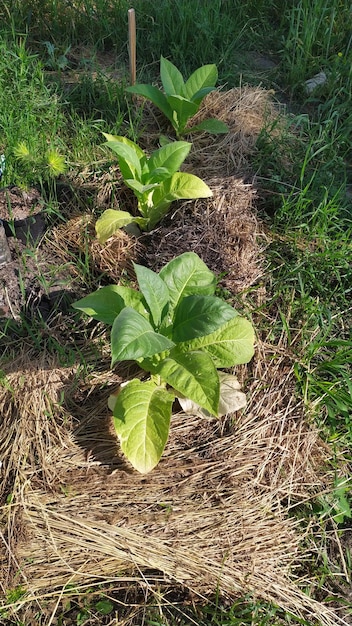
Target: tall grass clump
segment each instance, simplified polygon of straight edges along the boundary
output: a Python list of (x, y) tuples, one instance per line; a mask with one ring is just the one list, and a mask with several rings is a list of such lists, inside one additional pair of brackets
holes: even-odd
[[(351, 359), (352, 339), (350, 332), (352, 318), (351, 301), (352, 269), (352, 216), (346, 195), (346, 168), (344, 143), (339, 150), (338, 138), (342, 136), (342, 130), (335, 117), (327, 119), (325, 125), (320, 122), (318, 113), (318, 121), (312, 123), (299, 119), (301, 126), (298, 130), (294, 122), (275, 138), (264, 130), (257, 145), (265, 174), (259, 181), (266, 189), (265, 209), (269, 211), (273, 240), (268, 250), (271, 267), (273, 298), (271, 306), (278, 308), (282, 319), (289, 313), (284, 325), (289, 333), (300, 331), (294, 347), (297, 360), (295, 370), (299, 388), (305, 400), (320, 423), (330, 431), (330, 435), (344, 436), (352, 445), (352, 430), (350, 420), (352, 412)], [(276, 140), (277, 149), (274, 154), (271, 147)]]
[[(244, 3), (237, 0), (214, 0), (210, 2), (179, 0), (162, 0), (156, 3), (145, 0), (139, 0), (135, 6), (137, 17), (137, 59), (142, 70), (147, 67), (152, 77), (157, 74), (156, 66), (161, 56), (169, 57), (181, 71), (188, 74), (199, 66), (212, 62), (218, 66), (221, 80), (233, 84), (240, 79), (235, 70), (235, 60), (240, 50), (270, 50), (278, 44), (282, 18), (282, 12), (276, 3), (267, 3), (261, 0), (255, 3)], [(132, 4), (126, 0), (116, 0), (108, 2), (104, 0), (79, 0), (69, 3), (58, 0), (8, 0), (0, 0), (0, 19), (4, 27), (27, 33), (32, 46), (37, 49), (41, 42), (47, 41), (58, 48), (66, 49), (70, 46), (90, 45), (102, 49), (113, 49), (127, 61), (127, 12)]]
[[(43, 73), (41, 64), (36, 55), (28, 51), (25, 37), (19, 37), (15, 40), (3, 39), (0, 44), (0, 88), (1, 92), (0, 107), (1, 150), (6, 156), (6, 168), (2, 184), (12, 183), (26, 186), (47, 178), (50, 166), (50, 155), (56, 152), (64, 155), (66, 148), (60, 137), (60, 131), (65, 124), (65, 120), (58, 104), (58, 96), (45, 85)], [(32, 164), (33, 161), (37, 162), (33, 170)]]
[(329, 68), (332, 59), (340, 52), (346, 53), (351, 44), (351, 27), (352, 21), (351, 6), (349, 0), (317, 0), (313, 2), (306, 0), (301, 0), (293, 5), (287, 6), (284, 19), (285, 23), (284, 29), (285, 33), (283, 41), (283, 58), (286, 80), (291, 86), (296, 86), (316, 73)]
[(67, 89), (60, 75), (54, 79), (48, 75), (38, 54), (30, 50), (27, 36), (13, 34), (4, 37), (0, 44), (0, 153), (5, 155), (6, 163), (2, 185), (15, 184), (24, 187), (41, 184), (64, 172), (71, 161), (77, 165), (91, 163), (100, 152), (99, 147), (101, 131), (108, 127), (118, 133), (127, 111), (127, 107), (123, 95), (124, 85), (110, 79), (101, 73), (93, 80), (88, 72), (82, 74), (79, 81)]

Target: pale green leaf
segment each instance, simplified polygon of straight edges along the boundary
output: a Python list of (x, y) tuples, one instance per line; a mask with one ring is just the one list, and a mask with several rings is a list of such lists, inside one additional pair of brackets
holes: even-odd
[(199, 337), (210, 334), (222, 326), (228, 321), (237, 315), (236, 310), (218, 297), (213, 296), (191, 295), (184, 298), (177, 307), (173, 323), (173, 328), (172, 339), (176, 342), (181, 342), (190, 340)]
[(171, 202), (176, 200), (185, 199), (192, 199), (203, 198), (212, 196), (212, 192), (208, 186), (199, 178), (195, 175), (183, 172), (178, 172), (159, 184), (152, 192), (152, 199), (151, 206), (148, 210), (148, 216), (150, 220), (149, 230), (167, 213)]
[(151, 381), (143, 382), (136, 380), (131, 380), (118, 394), (113, 413), (113, 419), (115, 428), (120, 441), (121, 449), (135, 469), (141, 473), (146, 473), (152, 470), (158, 463), (164, 450), (168, 438), (173, 400), (174, 396), (162, 388), (157, 386)]
[(201, 67), (194, 71), (188, 79), (185, 84), (184, 91), (183, 93), (185, 97), (191, 100), (201, 89), (209, 87), (213, 88), (216, 84), (218, 77), (218, 72), (215, 64), (209, 64)]
[(103, 134), (107, 141), (106, 145), (111, 142), (113, 143), (117, 142), (121, 144), (121, 143), (126, 145), (133, 149), (139, 160), (141, 160), (146, 157), (145, 153), (144, 152), (140, 147), (140, 146), (131, 140), (124, 136), (119, 136), (113, 135), (106, 133), (101, 133)]
[(221, 368), (226, 368), (249, 362), (254, 354), (254, 330), (250, 322), (242, 317), (236, 316), (220, 328), (211, 334), (184, 342), (178, 343), (178, 347), (186, 352), (190, 350), (202, 350), (207, 352), (212, 358), (216, 367)]
[(214, 273), (209, 270), (205, 263), (201, 260), (199, 256), (193, 252), (185, 252), (172, 260), (163, 267), (159, 275), (166, 284), (169, 291), (171, 304), (175, 308), (180, 301), (188, 295), (213, 295), (216, 287), (216, 281)]
[[(142, 175), (142, 165), (141, 161), (146, 158), (143, 152), (135, 143), (129, 140), (127, 144), (124, 140), (127, 138), (116, 136), (115, 140), (109, 141), (104, 144), (114, 151), (119, 156), (119, 165), (123, 178), (132, 178), (140, 180)], [(142, 156), (139, 155), (142, 151)]]
[(148, 170), (143, 177), (143, 182), (145, 183), (149, 181), (159, 181), (152, 186), (156, 186), (159, 182), (161, 182), (170, 177), (170, 174), (166, 167), (159, 167), (155, 169), (150, 171)]
[(159, 149), (153, 152), (148, 162), (149, 170), (149, 177), (153, 176), (154, 171), (161, 167), (166, 169), (170, 176), (179, 170), (180, 167), (189, 153), (191, 147), (191, 143), (182, 141), (175, 141), (175, 142), (166, 144)]
[(163, 87), (165, 92), (167, 96), (174, 94), (182, 94), (184, 86), (184, 80), (181, 72), (177, 69), (175, 65), (162, 56), (161, 55), (160, 66), (160, 75)]
[(147, 193), (157, 186), (158, 183), (148, 184), (143, 184), (137, 180), (131, 179), (125, 179), (124, 183), (134, 191), (136, 196), (142, 195)]
[(141, 315), (148, 316), (148, 314), (143, 303), (143, 297), (141, 293), (128, 287), (113, 285), (100, 288), (96, 291), (72, 304), (73, 308), (80, 310), (97, 320), (101, 321), (107, 324), (112, 325), (115, 319), (123, 309), (127, 306), (131, 307), (140, 313)]
[(98, 240), (102, 245), (118, 230), (124, 226), (132, 223), (136, 220), (132, 215), (125, 211), (116, 210), (112, 209), (107, 209), (98, 219), (95, 226)]
[[(246, 395), (240, 391), (240, 386), (236, 377), (232, 375), (219, 371), (218, 373), (220, 382), (220, 393), (219, 402), (218, 417), (221, 417), (239, 410), (246, 406)], [(213, 416), (210, 413), (188, 398), (178, 396), (179, 402), (184, 412), (189, 414), (196, 415), (203, 418), (208, 418)]]
[(171, 108), (177, 115), (176, 120), (174, 114), (173, 119), (173, 125), (175, 129), (178, 133), (182, 133), (189, 119), (194, 116), (198, 109), (198, 105), (195, 103), (179, 95), (172, 95), (167, 98), (169, 104)]
[(149, 100), (168, 118), (171, 123), (172, 121), (172, 110), (170, 106), (167, 101), (166, 97), (160, 90), (153, 86), (148, 84), (139, 84), (126, 88), (126, 91), (132, 93), (143, 96)]
[(168, 309), (169, 295), (167, 287), (163, 280), (153, 271), (141, 265), (134, 264), (134, 267), (140, 289), (143, 295), (151, 314), (155, 327), (159, 326)]
[(171, 349), (175, 344), (164, 336), (155, 332), (151, 324), (139, 313), (132, 308), (126, 306), (115, 319), (112, 327), (111, 336), (112, 367), (117, 361), (130, 360), (135, 360), (148, 357)]
[(211, 413), (216, 416), (218, 411), (219, 397), (219, 380), (218, 373), (210, 356), (204, 352), (200, 351), (196, 351), (184, 353), (176, 349), (172, 350), (169, 356), (162, 361), (155, 367), (154, 372), (158, 375), (179, 393), (192, 400)]
[(165, 198), (170, 201), (181, 199), (194, 199), (211, 197), (213, 194), (209, 187), (198, 177), (192, 174), (183, 172), (177, 172), (169, 179), (163, 182)]

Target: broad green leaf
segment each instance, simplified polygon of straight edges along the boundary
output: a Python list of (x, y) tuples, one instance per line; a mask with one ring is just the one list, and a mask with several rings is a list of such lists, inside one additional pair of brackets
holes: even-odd
[(153, 186), (157, 185), (160, 181), (161, 182), (170, 177), (170, 174), (166, 167), (159, 167), (149, 172), (149, 170), (144, 174), (143, 178), (143, 182), (146, 183), (149, 181), (158, 181), (155, 183), (153, 183)]
[(163, 183), (165, 196), (166, 200), (188, 199), (207, 198), (213, 195), (209, 187), (198, 177), (192, 174), (183, 172), (177, 172), (169, 179)]
[(163, 87), (166, 95), (179, 94), (181, 95), (184, 87), (184, 80), (181, 72), (177, 69), (175, 65), (162, 56), (161, 55), (160, 66), (160, 75)]
[(129, 382), (118, 394), (113, 413), (114, 426), (120, 441), (121, 449), (135, 469), (141, 473), (146, 473), (152, 470), (158, 463), (164, 450), (168, 438), (172, 407), (174, 396), (163, 388), (157, 386), (152, 381), (142, 382), (136, 379)]
[[(246, 395), (240, 391), (240, 386), (236, 377), (232, 375), (220, 371), (218, 372), (220, 383), (220, 395), (219, 402), (218, 417), (240, 410), (246, 406)], [(206, 418), (212, 417), (210, 413), (191, 400), (182, 396), (177, 398), (184, 412)]]
[[(183, 97), (178, 95), (172, 95), (167, 98), (168, 102), (170, 106), (177, 115), (177, 123), (172, 122), (176, 131), (179, 133), (182, 133), (189, 119), (194, 116), (198, 109), (198, 105)], [(175, 121), (175, 115), (174, 118)]]
[(142, 175), (142, 170), (141, 159), (146, 157), (143, 152), (143, 157), (139, 156), (140, 148), (133, 142), (127, 143), (120, 140), (120, 137), (116, 137), (115, 141), (109, 141), (104, 144), (114, 151), (119, 156), (119, 165), (123, 178), (132, 178), (140, 180)]
[(192, 127), (192, 131), (194, 130), (201, 131), (205, 131), (214, 134), (225, 134), (229, 132), (229, 128), (225, 123), (220, 120), (216, 119), (207, 119)]
[(149, 159), (148, 163), (150, 175), (156, 170), (161, 167), (166, 168), (170, 176), (177, 172), (189, 153), (191, 148), (192, 143), (181, 141), (176, 141), (172, 143), (169, 143), (152, 153), (151, 157)]
[(254, 354), (254, 330), (250, 322), (242, 317), (236, 316), (220, 328), (211, 334), (184, 342), (178, 344), (178, 348), (186, 352), (190, 350), (202, 350), (207, 352), (212, 358), (214, 363), (217, 368), (226, 368), (249, 362)]
[(194, 102), (199, 106), (202, 101), (206, 95), (213, 91), (214, 91), (215, 87), (204, 87), (194, 94), (191, 99), (193, 103)]
[(149, 230), (153, 228), (168, 211), (171, 202), (182, 199), (194, 199), (202, 197), (208, 197), (212, 196), (212, 192), (206, 184), (199, 178), (192, 174), (181, 172), (177, 172), (157, 186), (152, 193), (152, 200), (150, 203), (150, 207), (147, 212), (150, 221)]
[(159, 326), (168, 309), (169, 295), (167, 287), (163, 280), (153, 271), (143, 266), (134, 263), (134, 267), (140, 289), (143, 295), (151, 314), (155, 327)]
[(165, 381), (179, 393), (192, 400), (217, 417), (219, 398), (219, 377), (215, 366), (210, 356), (202, 351), (192, 351), (185, 353), (177, 350), (177, 348), (171, 351), (170, 355), (159, 363), (155, 368), (155, 373), (160, 375), (161, 379)]
[(72, 306), (99, 321), (112, 325), (115, 319), (126, 306), (131, 307), (147, 318), (148, 314), (143, 303), (143, 297), (141, 293), (131, 288), (115, 285), (110, 285), (101, 288), (87, 296), (75, 302)]
[(212, 333), (238, 314), (236, 310), (218, 297), (213, 296), (191, 295), (184, 298), (177, 307), (173, 323), (173, 329), (172, 338), (176, 343), (186, 341)]
[(214, 273), (210, 271), (206, 265), (195, 252), (185, 252), (172, 260), (163, 267), (159, 274), (160, 278), (165, 282), (168, 288), (170, 296), (170, 301), (173, 308), (185, 297), (189, 295), (213, 295), (216, 287), (216, 279)]
[(135, 152), (140, 161), (141, 160), (146, 156), (144, 152), (140, 147), (140, 146), (131, 140), (124, 136), (119, 136), (113, 135), (106, 133), (101, 133), (103, 134), (107, 141), (107, 145), (109, 142), (115, 142), (122, 143), (132, 148)]
[(184, 92), (183, 92), (185, 97), (191, 100), (193, 96), (202, 89), (206, 87), (215, 87), (218, 77), (218, 72), (215, 64), (209, 64), (201, 67), (194, 71), (185, 83)]
[(157, 186), (158, 183), (149, 184), (145, 185), (141, 183), (137, 180), (131, 179), (125, 179), (124, 183), (134, 191), (136, 196), (142, 195), (148, 192)]
[(129, 214), (128, 212), (111, 209), (107, 209), (100, 217), (97, 221), (95, 226), (98, 239), (101, 244), (103, 244), (118, 230), (123, 227), (132, 223), (137, 223), (143, 228), (148, 222), (143, 218), (135, 217)]
[(130, 307), (125, 307), (115, 319), (112, 327), (111, 338), (112, 367), (117, 361), (130, 360), (135, 360), (148, 357), (171, 349), (175, 344), (166, 337), (155, 332), (151, 324), (139, 313)]
[(182, 199), (194, 199), (202, 197), (208, 197), (212, 196), (212, 192), (206, 184), (201, 179), (194, 175), (182, 172), (177, 172), (167, 179), (159, 184), (151, 193), (150, 199), (143, 203), (143, 208), (139, 206), (141, 214), (149, 218), (148, 230), (152, 230), (167, 212), (172, 201)]
[(153, 86), (148, 84), (139, 84), (126, 88), (126, 92), (132, 93), (143, 96), (149, 100), (160, 109), (160, 110), (172, 123), (172, 110), (170, 106), (167, 101), (166, 97), (160, 90)]

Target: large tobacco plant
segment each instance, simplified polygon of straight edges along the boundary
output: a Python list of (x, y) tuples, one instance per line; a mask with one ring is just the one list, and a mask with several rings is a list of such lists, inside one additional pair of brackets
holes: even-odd
[(170, 261), (158, 273), (135, 263), (135, 269), (140, 291), (124, 286), (113, 285), (101, 288), (72, 305), (94, 318), (111, 326), (111, 342), (112, 366), (121, 361), (135, 360), (144, 371), (149, 373), (148, 377), (135, 378), (120, 388), (118, 394), (110, 398), (109, 405), (113, 412), (113, 420), (122, 450), (133, 466), (141, 473), (150, 472), (159, 462), (168, 438), (173, 403), (176, 397), (189, 399), (206, 412), (216, 418), (219, 414), (222, 392), (218, 369), (229, 368), (249, 361), (253, 357), (254, 331), (250, 322), (239, 315), (233, 307), (215, 295), (216, 277), (195, 253), (187, 252)]

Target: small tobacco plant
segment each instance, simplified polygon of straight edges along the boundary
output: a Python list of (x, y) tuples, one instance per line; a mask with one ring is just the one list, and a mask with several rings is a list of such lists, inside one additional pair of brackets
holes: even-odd
[(141, 217), (132, 216), (128, 211), (107, 209), (96, 222), (96, 230), (99, 241), (103, 243), (120, 228), (135, 222), (143, 230), (151, 231), (168, 211), (171, 204), (174, 200), (210, 197), (212, 193), (208, 186), (199, 178), (192, 174), (178, 171), (189, 152), (192, 144), (184, 141), (177, 141), (168, 143), (152, 153), (149, 158), (137, 144), (123, 136), (115, 136), (103, 133), (107, 140), (105, 144), (117, 154), (119, 167), (125, 184), (132, 189), (138, 201), (138, 207)]
[(189, 131), (207, 131), (211, 133), (228, 133), (228, 126), (221, 121), (216, 119), (208, 119), (190, 128), (188, 126), (188, 122), (198, 111), (201, 103), (206, 95), (214, 90), (218, 77), (217, 69), (215, 64), (204, 65), (193, 72), (185, 83), (181, 73), (172, 63), (161, 56), (160, 67), (160, 76), (165, 94), (155, 86), (148, 84), (139, 84), (128, 87), (126, 91), (143, 96), (156, 105), (172, 124), (178, 138)]
[[(135, 269), (140, 291), (124, 286), (113, 285), (101, 288), (72, 305), (94, 318), (112, 326), (111, 331), (111, 342), (112, 366), (119, 362), (133, 360), (150, 375), (145, 381), (136, 378), (121, 386), (117, 395), (110, 397), (109, 406), (113, 412), (113, 420), (122, 450), (133, 466), (141, 473), (150, 472), (159, 462), (168, 438), (172, 407), (175, 397), (187, 398), (213, 416), (218, 416), (222, 392), (218, 368), (229, 368), (249, 361), (253, 355), (254, 333), (252, 325), (227, 303), (214, 295), (216, 284), (215, 276), (194, 252), (186, 252), (167, 263), (158, 274), (145, 267), (135, 264)], [(227, 413), (231, 410), (227, 402)]]

